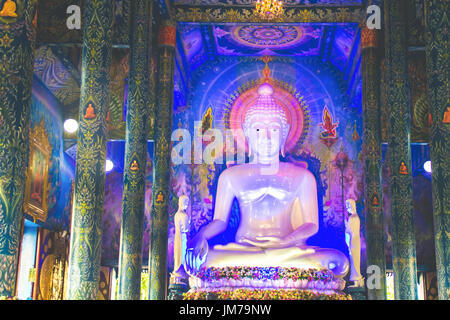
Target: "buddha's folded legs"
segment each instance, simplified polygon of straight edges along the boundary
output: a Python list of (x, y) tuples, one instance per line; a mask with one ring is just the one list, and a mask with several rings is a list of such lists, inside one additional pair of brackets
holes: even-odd
[(240, 266), (255, 267), (292, 267), (306, 269), (330, 269), (335, 275), (340, 277), (345, 276), (349, 268), (349, 264), (348, 260), (344, 254), (338, 250), (309, 247), (300, 248), (296, 247), (288, 248), (274, 248), (266, 249), (255, 247), (247, 247), (236, 244), (230, 244), (226, 246), (216, 246), (208, 251), (208, 253), (205, 265), (207, 268), (212, 267), (236, 267)]

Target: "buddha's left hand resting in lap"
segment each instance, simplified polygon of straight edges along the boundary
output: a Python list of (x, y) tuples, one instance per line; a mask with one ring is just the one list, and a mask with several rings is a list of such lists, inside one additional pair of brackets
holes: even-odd
[[(201, 229), (197, 235), (189, 242), (186, 257), (188, 272), (194, 274), (202, 267), (234, 267), (238, 266), (259, 267), (293, 267), (305, 269), (330, 269), (336, 276), (343, 277), (348, 271), (349, 265), (346, 256), (338, 250), (306, 246), (306, 240), (318, 232), (318, 206), (316, 181), (312, 173), (306, 169), (290, 163), (280, 163), (278, 154), (283, 151), (290, 127), (284, 110), (276, 104), (272, 96), (273, 90), (268, 83), (259, 86), (259, 97), (256, 103), (247, 110), (243, 124), (244, 133), (247, 139), (250, 152), (253, 156), (250, 163), (242, 164), (226, 169), (219, 177), (213, 221)], [(238, 200), (241, 216), (234, 243), (209, 248), (207, 240), (225, 231), (227, 227), (231, 208), (234, 197)]]

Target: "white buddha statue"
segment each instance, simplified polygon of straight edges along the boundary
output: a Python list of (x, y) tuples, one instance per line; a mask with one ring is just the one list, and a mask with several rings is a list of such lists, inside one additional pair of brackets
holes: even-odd
[[(187, 271), (193, 274), (202, 267), (234, 267), (238, 266), (259, 267), (285, 267), (329, 269), (338, 277), (343, 277), (348, 271), (348, 260), (344, 254), (337, 250), (306, 246), (306, 240), (318, 232), (318, 205), (316, 181), (314, 175), (306, 169), (290, 163), (279, 162), (280, 151), (284, 155), (284, 147), (290, 128), (285, 111), (272, 99), (273, 89), (267, 82), (258, 88), (258, 101), (245, 112), (243, 128), (249, 147), (250, 163), (237, 165), (224, 170), (219, 177), (213, 221), (201, 229), (189, 243), (186, 257)], [(226, 230), (234, 198), (238, 201), (241, 215), (235, 241), (226, 245), (217, 245), (213, 248), (208, 247), (208, 240)]]
[(364, 286), (364, 280), (360, 272), (360, 253), (361, 249), (360, 230), (360, 220), (356, 208), (356, 202), (352, 199), (348, 199), (346, 202), (346, 208), (349, 214), (348, 218), (345, 222), (345, 236), (347, 245), (349, 249), (350, 261), (350, 281), (354, 282), (353, 287), (360, 287)]

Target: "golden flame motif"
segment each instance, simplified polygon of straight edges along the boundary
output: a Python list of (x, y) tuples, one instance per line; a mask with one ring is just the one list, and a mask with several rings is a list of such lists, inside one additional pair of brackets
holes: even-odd
[(281, 0), (259, 0), (256, 2), (255, 13), (255, 14), (261, 17), (262, 19), (267, 20), (272, 20), (280, 16), (284, 12), (283, 5)]

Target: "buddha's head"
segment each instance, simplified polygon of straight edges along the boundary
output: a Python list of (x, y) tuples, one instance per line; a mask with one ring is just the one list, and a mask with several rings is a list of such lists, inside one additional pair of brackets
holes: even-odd
[(189, 205), (189, 197), (185, 195), (181, 195), (179, 198), (179, 210), (182, 211), (186, 211)]
[(357, 213), (356, 207), (356, 203), (354, 199), (347, 199), (345, 203), (347, 211), (351, 214), (353, 215)]
[(244, 116), (243, 128), (249, 147), (249, 154), (253, 154), (257, 156), (259, 161), (269, 161), (279, 156), (280, 151), (284, 156), (284, 146), (289, 133), (290, 128), (286, 114), (282, 107), (277, 104), (272, 96), (273, 92), (273, 88), (267, 83), (263, 83), (258, 89), (259, 96), (255, 104), (248, 108)]

